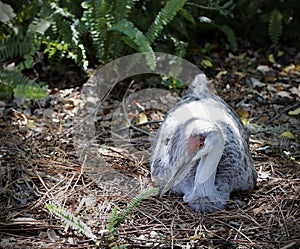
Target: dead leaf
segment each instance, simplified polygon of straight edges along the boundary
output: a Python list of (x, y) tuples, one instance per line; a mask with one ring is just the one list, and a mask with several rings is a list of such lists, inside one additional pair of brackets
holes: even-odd
[(248, 118), (250, 116), (250, 112), (243, 109), (244, 108), (239, 107), (236, 111), (238, 115), (242, 118)]
[(264, 208), (263, 204), (262, 206), (258, 207), (259, 208), (254, 208), (253, 210), (253, 214), (256, 215), (260, 213), (261, 213)]
[(269, 66), (265, 65), (260, 65), (255, 69), (258, 71), (264, 73), (271, 71), (271, 68)]
[(283, 71), (286, 73), (287, 73), (295, 69), (295, 65), (291, 64), (292, 65), (287, 65), (289, 66), (284, 67)]
[(262, 87), (266, 86), (266, 83), (264, 83), (255, 78), (250, 78), (250, 81), (253, 87)]
[(300, 84), (298, 88), (294, 87), (290, 90), (291, 92), (292, 93), (298, 96), (299, 98), (300, 96)]
[(276, 95), (281, 97), (284, 98), (292, 98), (290, 92), (284, 91), (279, 91)]

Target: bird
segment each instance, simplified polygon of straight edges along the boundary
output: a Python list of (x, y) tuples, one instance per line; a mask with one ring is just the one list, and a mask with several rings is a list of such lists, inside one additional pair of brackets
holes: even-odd
[(221, 98), (211, 92), (208, 88), (208, 82), (205, 74), (201, 73), (196, 75), (194, 79), (183, 98), (168, 111), (156, 134), (151, 150), (150, 168), (152, 182), (160, 187), (160, 194), (161, 198), (166, 192), (183, 195), (183, 201), (197, 212), (213, 212), (225, 209), (227, 203), (230, 198), (230, 193), (239, 190), (245, 191), (254, 189), (257, 181), (257, 173), (254, 167), (249, 146), (248, 134), (241, 120), (235, 111)]

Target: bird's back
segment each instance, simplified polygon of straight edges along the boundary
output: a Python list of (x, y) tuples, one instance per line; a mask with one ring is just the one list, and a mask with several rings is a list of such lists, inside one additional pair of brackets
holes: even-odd
[(216, 180), (216, 184), (222, 191), (247, 190), (253, 189), (256, 183), (257, 174), (253, 164), (248, 141), (249, 141), (249, 137), (244, 125), (237, 114), (223, 99), (216, 95), (211, 93), (208, 89), (206, 78), (204, 74), (202, 75), (198, 75), (179, 105), (186, 103), (195, 101), (207, 106), (207, 109), (212, 111), (211, 115), (218, 125), (224, 131), (225, 137), (225, 148), (217, 169)]
[[(214, 184), (217, 192), (210, 192), (220, 196), (223, 200), (229, 197), (230, 192), (237, 190), (252, 190), (256, 182), (257, 175), (253, 165), (248, 143), (248, 136), (245, 128), (239, 117), (231, 107), (219, 97), (211, 93), (208, 89), (205, 75), (197, 75), (183, 99), (172, 108), (168, 113), (158, 132), (152, 149), (151, 168), (152, 179), (163, 188), (167, 185), (177, 169), (173, 166), (179, 167), (189, 164), (187, 142), (190, 136), (187, 130), (193, 123), (196, 130), (205, 130), (208, 126), (221, 132), (224, 139), (224, 150), (216, 170)], [(172, 192), (183, 193), (187, 198), (195, 187), (197, 181), (195, 173), (199, 162), (196, 162), (191, 169), (180, 182), (174, 183), (171, 187)], [(207, 197), (200, 195), (198, 203), (188, 203), (197, 210), (212, 210), (206, 204), (202, 204), (201, 198)], [(225, 202), (220, 200), (216, 206), (221, 208)], [(208, 200), (214, 199), (208, 196)]]

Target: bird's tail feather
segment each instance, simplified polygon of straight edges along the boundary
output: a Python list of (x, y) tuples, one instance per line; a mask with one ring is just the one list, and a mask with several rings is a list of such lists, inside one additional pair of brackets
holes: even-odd
[(201, 94), (207, 91), (208, 91), (208, 82), (205, 74), (197, 74), (195, 77), (194, 81), (191, 84), (189, 88), (188, 94), (200, 95)]

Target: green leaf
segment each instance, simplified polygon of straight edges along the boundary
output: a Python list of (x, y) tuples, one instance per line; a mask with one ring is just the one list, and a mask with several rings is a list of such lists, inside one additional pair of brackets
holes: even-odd
[(48, 209), (63, 220), (64, 222), (70, 226), (75, 230), (77, 230), (82, 233), (89, 238), (96, 242), (97, 242), (97, 238), (92, 232), (90, 227), (80, 220), (80, 218), (76, 217), (72, 213), (60, 206), (58, 206), (51, 204), (45, 204), (46, 208)]
[(289, 131), (286, 131), (282, 133), (278, 136), (280, 137), (289, 138), (294, 138), (295, 137), (293, 133)]
[(8, 22), (16, 16), (16, 14), (15, 14), (13, 9), (10, 5), (3, 3), (0, 0), (0, 21), (4, 23), (7, 23)]
[(288, 112), (289, 115), (295, 116), (300, 115), (300, 107), (296, 109)]
[(236, 51), (238, 47), (235, 34), (233, 30), (227, 25), (215, 25), (217, 28), (225, 34), (230, 44), (233, 51)]
[(160, 34), (165, 26), (172, 21), (175, 16), (179, 10), (181, 10), (184, 5), (186, 1), (187, 0), (168, 0), (164, 8), (160, 11), (146, 33), (146, 37), (148, 38), (150, 44), (152, 44), (154, 41)]
[(195, 25), (195, 20), (193, 16), (187, 9), (183, 8), (178, 12), (185, 18), (185, 19), (189, 21), (194, 25)]
[(141, 124), (148, 122), (148, 118), (147, 118), (146, 114), (142, 113), (143, 114), (140, 114), (139, 118), (136, 124), (140, 125)]
[(34, 99), (38, 99), (43, 98), (47, 96), (46, 88), (44, 87), (39, 86), (36, 82), (22, 75), (20, 72), (16, 71), (12, 71), (2, 70), (0, 68), (0, 81), (2, 84), (7, 86), (12, 89), (12, 93), (13, 92), (15, 96), (21, 96), (27, 98)]
[(138, 50), (143, 53), (146, 53), (146, 59), (148, 66), (153, 70), (156, 66), (156, 58), (148, 39), (147, 38), (140, 30), (136, 28), (132, 22), (125, 20), (121, 20), (121, 21), (111, 28), (110, 30), (115, 30), (120, 32), (128, 36), (136, 45)]
[(275, 58), (273, 54), (269, 54), (268, 57), (269, 62), (273, 63), (277, 63), (276, 62)]
[(278, 46), (279, 38), (281, 37), (282, 33), (282, 15), (276, 7), (272, 12), (270, 16), (268, 29), (268, 33), (272, 41), (274, 47)]
[(212, 67), (213, 65), (211, 61), (207, 59), (203, 59), (201, 62), (201, 64), (205, 67)]

